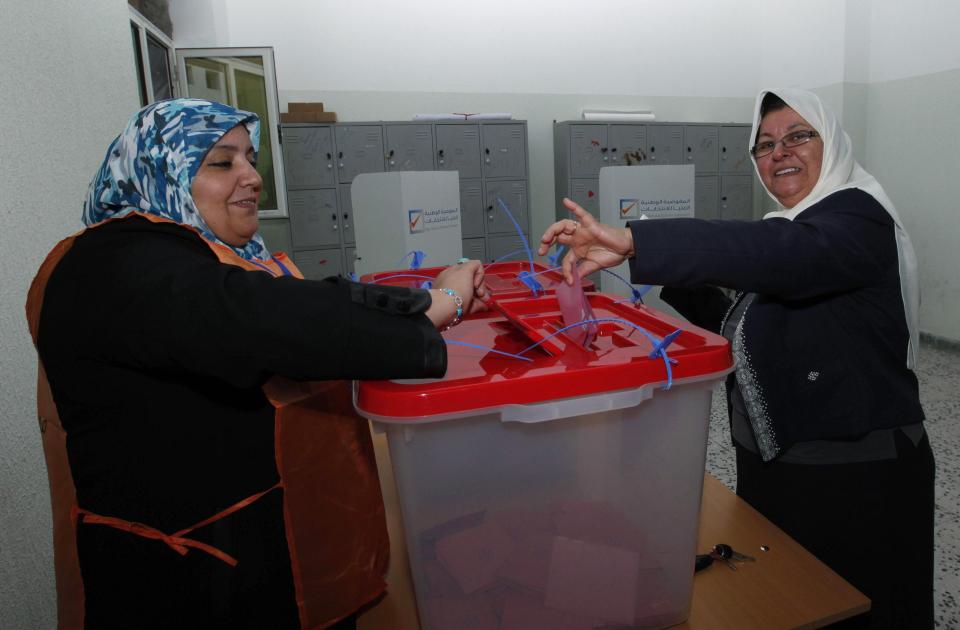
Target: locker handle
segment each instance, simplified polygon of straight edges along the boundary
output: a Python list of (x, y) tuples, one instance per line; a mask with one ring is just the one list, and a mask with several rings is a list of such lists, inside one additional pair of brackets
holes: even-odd
[(490, 150), (489, 148), (485, 148), (485, 154), (489, 155), (490, 154)]
[(601, 147), (600, 151), (602, 152), (600, 153), (607, 153), (608, 149), (607, 147)]
[(326, 157), (328, 160), (332, 159), (332, 154), (328, 152), (327, 154), (326, 152)]
[(438, 156), (442, 158), (443, 156), (444, 158), (444, 149), (439, 149), (438, 152)]
[(343, 152), (341, 151), (339, 152), (338, 153), (338, 159), (342, 159), (343, 157)]

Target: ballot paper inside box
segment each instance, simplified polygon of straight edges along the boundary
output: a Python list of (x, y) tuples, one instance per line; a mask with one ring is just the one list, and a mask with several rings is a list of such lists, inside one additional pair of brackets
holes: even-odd
[[(729, 348), (724, 339), (641, 306), (616, 304), (612, 296), (591, 295), (592, 310), (600, 317), (627, 318), (651, 332), (653, 341), (681, 327), (673, 349), (669, 390), (663, 357), (650, 358), (652, 340), (628, 326), (601, 325), (596, 339), (586, 349), (558, 341), (559, 355), (530, 352), (532, 362), (515, 361), (480, 349), (448, 346), (448, 375), (441, 379), (363, 382), (357, 385), (356, 408), (387, 434), (421, 621), (425, 629), (465, 628), (571, 630), (605, 627), (663, 628), (688, 618), (712, 388), (731, 368)], [(473, 316), (444, 334), (480, 346), (515, 353), (530, 345), (529, 338), (496, 310)], [(561, 318), (555, 296), (527, 302), (529, 312)]]

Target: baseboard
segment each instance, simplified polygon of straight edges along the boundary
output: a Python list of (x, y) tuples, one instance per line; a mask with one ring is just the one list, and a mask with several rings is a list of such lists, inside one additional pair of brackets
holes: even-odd
[(936, 348), (953, 351), (960, 353), (960, 340), (953, 339), (924, 332), (920, 332), (920, 339), (922, 343), (928, 344)]

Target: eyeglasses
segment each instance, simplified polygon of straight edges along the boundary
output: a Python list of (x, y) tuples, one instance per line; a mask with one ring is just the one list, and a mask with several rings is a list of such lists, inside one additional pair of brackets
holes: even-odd
[(782, 143), (785, 148), (793, 148), (802, 145), (819, 136), (817, 132), (810, 130), (802, 130), (788, 134), (779, 140), (773, 141), (770, 140), (759, 142), (752, 147), (750, 151), (754, 158), (760, 158), (772, 153), (778, 143)]

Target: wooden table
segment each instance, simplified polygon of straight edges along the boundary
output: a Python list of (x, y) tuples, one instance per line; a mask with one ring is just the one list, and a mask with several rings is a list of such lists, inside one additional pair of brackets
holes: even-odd
[[(725, 542), (737, 550), (757, 557), (757, 562), (741, 564), (739, 571), (732, 571), (723, 563), (717, 563), (695, 575), (690, 615), (686, 622), (673, 627), (679, 630), (765, 630), (817, 628), (869, 611), (871, 601), (771, 523), (712, 476), (706, 473), (701, 507), (698, 550), (704, 554), (716, 543)], [(358, 630), (420, 630), (400, 514), (385, 435), (374, 433), (374, 442), (387, 513), (391, 544), (391, 564), (388, 576), (389, 595), (359, 618)], [(770, 551), (760, 551), (764, 544)]]

